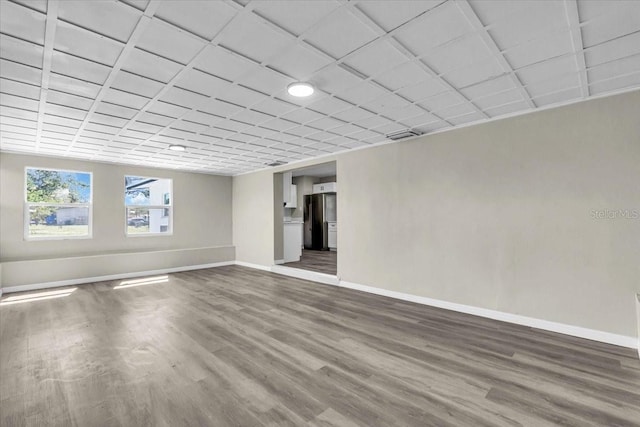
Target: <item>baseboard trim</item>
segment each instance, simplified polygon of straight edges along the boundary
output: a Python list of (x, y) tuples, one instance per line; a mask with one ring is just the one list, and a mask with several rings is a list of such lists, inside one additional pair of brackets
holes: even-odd
[(153, 270), (134, 272), (83, 278), (72, 279), (52, 282), (48, 282), (24, 285), (20, 285), (7, 287), (1, 289), (0, 294), (5, 293), (23, 292), (63, 286), (78, 285), (102, 281), (125, 279), (151, 275), (163, 274), (202, 269), (219, 267), (223, 266), (234, 265), (235, 261), (226, 261), (222, 262), (176, 267)]
[(288, 267), (278, 266), (280, 265), (275, 265), (271, 267), (271, 271), (274, 273), (288, 276), (321, 283), (331, 285), (338, 286), (339, 282), (338, 278), (333, 275), (311, 271)]
[(250, 268), (266, 271), (270, 272), (271, 271), (271, 267), (258, 264), (249, 263), (241, 261), (235, 261), (234, 264), (237, 265)]
[(276, 260), (275, 259), (274, 264), (279, 265), (284, 264), (285, 262), (285, 260), (283, 259), (278, 259), (280, 260)]
[(621, 335), (560, 323), (509, 313), (477, 307), (424, 297), (387, 290), (383, 289), (344, 281), (340, 281), (337, 286), (416, 303), (497, 320), (577, 337), (606, 343), (629, 348), (636, 348), (638, 344), (638, 339), (634, 337)]

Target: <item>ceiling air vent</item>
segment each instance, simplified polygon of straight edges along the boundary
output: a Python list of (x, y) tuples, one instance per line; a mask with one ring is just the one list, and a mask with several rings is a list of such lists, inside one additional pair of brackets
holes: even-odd
[(386, 138), (396, 141), (411, 137), (422, 135), (423, 134), (419, 131), (414, 130), (410, 129), (409, 129), (397, 132), (386, 135)]
[(265, 163), (266, 166), (272, 166), (270, 167), (280, 166), (288, 163), (285, 161), (279, 160), (268, 163)]

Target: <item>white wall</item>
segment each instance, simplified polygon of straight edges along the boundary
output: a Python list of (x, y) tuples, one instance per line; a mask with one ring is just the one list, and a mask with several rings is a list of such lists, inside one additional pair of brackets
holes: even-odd
[[(9, 287), (26, 284), (40, 283), (48, 277), (52, 281), (165, 268), (235, 260), (232, 244), (231, 189), (233, 181), (228, 177), (80, 161), (56, 158), (0, 153), (0, 261), (2, 265), (2, 287)], [(23, 236), (24, 176), (26, 166), (76, 170), (93, 172), (93, 239), (26, 241)], [(125, 237), (124, 175), (146, 176), (173, 179), (173, 236)], [(122, 253), (131, 255), (126, 262)], [(142, 255), (164, 250), (156, 255)], [(45, 265), (44, 260), (58, 260)]]
[[(635, 312), (635, 295), (640, 289), (640, 219), (595, 219), (592, 212), (604, 209), (640, 209), (640, 91), (628, 93), (432, 135), (405, 142), (323, 158), (322, 162), (336, 159), (340, 188), (338, 203), (339, 240), (338, 275), (342, 280), (391, 290), (633, 337), (637, 336)], [(262, 233), (257, 228), (273, 226), (271, 197), (260, 196), (272, 192), (272, 173), (293, 168), (282, 167), (234, 178), (234, 237), (238, 260), (270, 266), (273, 260), (273, 233)]]

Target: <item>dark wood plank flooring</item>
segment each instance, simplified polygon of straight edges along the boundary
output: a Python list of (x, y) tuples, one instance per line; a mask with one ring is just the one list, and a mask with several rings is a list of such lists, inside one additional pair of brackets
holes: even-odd
[(78, 286), (69, 296), (0, 307), (0, 422), (2, 426), (380, 426), (640, 426), (640, 364), (633, 350), (580, 339), (235, 266), (171, 274), (168, 281), (114, 290), (117, 281)]
[(300, 261), (282, 264), (285, 266), (333, 275), (337, 274), (337, 251), (324, 251), (304, 249)]

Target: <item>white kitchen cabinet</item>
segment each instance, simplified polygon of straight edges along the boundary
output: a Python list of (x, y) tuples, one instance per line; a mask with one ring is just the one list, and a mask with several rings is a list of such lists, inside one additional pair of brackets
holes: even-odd
[(313, 192), (314, 194), (321, 193), (333, 192), (337, 192), (337, 183), (335, 182), (329, 182), (331, 183), (326, 183), (314, 184), (313, 187)]
[(290, 187), (290, 202), (286, 203), (285, 207), (288, 208), (297, 208), (297, 185), (293, 184)]
[(328, 246), (330, 250), (337, 250), (337, 223), (335, 222), (328, 222)]
[(299, 261), (302, 254), (302, 241), (303, 223), (299, 222), (284, 222), (284, 237), (283, 241), (284, 251), (284, 262), (295, 262)]

